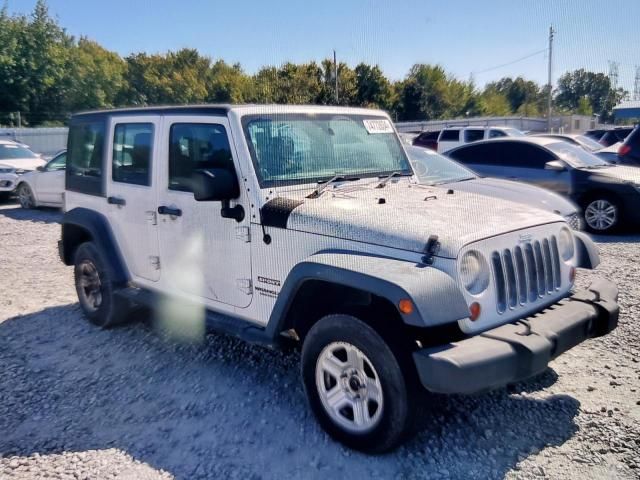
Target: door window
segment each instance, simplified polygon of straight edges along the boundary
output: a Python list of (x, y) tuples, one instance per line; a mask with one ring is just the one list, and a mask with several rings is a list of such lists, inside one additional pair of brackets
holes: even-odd
[(45, 167), (45, 171), (52, 171), (65, 170), (66, 166), (66, 153), (62, 153), (47, 163)]
[(458, 129), (455, 129), (451, 130), (443, 130), (441, 133), (439, 142), (440, 141), (459, 141), (459, 131)]
[(470, 145), (458, 148), (453, 151), (447, 153), (448, 156), (464, 164), (483, 165), (501, 165), (500, 145), (488, 143), (486, 144), (480, 144)]
[(478, 141), (483, 139), (484, 137), (484, 130), (480, 129), (469, 129), (464, 131), (464, 141), (467, 143)]
[(221, 168), (230, 170), (234, 169), (231, 151), (226, 130), (222, 125), (210, 124), (176, 123), (171, 126), (170, 133), (169, 158), (169, 190), (192, 191), (191, 177), (194, 170), (204, 170), (216, 168)]
[(116, 124), (114, 131), (112, 166), (112, 177), (114, 182), (118, 182), (146, 186), (151, 186), (151, 167), (153, 132), (153, 124), (145, 123)]
[(489, 138), (495, 138), (506, 137), (507, 135), (506, 133), (500, 130), (491, 129), (489, 133)]
[(66, 189), (92, 195), (103, 195), (103, 184), (102, 180), (103, 170), (103, 157), (105, 129), (105, 120), (79, 121), (71, 124), (69, 133), (68, 166), (66, 170)]
[(505, 166), (534, 169), (543, 169), (547, 161), (554, 160), (553, 155), (541, 148), (534, 145), (524, 143), (502, 142), (502, 153)]

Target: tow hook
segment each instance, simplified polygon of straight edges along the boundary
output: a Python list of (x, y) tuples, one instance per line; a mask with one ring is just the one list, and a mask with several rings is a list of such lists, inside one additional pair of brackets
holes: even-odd
[(525, 332), (516, 332), (517, 335), (524, 336), (528, 336), (532, 334), (532, 330), (531, 326), (529, 322), (525, 320), (520, 320), (516, 322), (514, 322), (518, 325), (522, 325), (526, 328)]

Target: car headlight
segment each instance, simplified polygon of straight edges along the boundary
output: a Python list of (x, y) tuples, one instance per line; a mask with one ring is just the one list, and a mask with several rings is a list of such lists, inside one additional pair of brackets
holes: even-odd
[(561, 257), (566, 262), (570, 261), (574, 257), (575, 249), (573, 235), (569, 229), (565, 227), (561, 229), (558, 238), (558, 246)]
[(0, 174), (10, 174), (15, 172), (15, 168), (6, 166), (0, 166)]
[(484, 256), (479, 251), (469, 251), (464, 254), (461, 259), (459, 265), (459, 271), (461, 280), (464, 287), (471, 295), (478, 295), (486, 290), (489, 284), (490, 276), (490, 270), (487, 262)]

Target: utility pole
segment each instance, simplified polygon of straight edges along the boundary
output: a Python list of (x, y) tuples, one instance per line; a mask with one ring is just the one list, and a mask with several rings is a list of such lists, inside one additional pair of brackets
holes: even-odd
[(635, 78), (634, 85), (634, 89), (633, 100), (636, 101), (640, 101), (640, 66), (636, 66)]
[(548, 119), (547, 125), (548, 133), (552, 131), (552, 70), (553, 41), (555, 32), (552, 25), (551, 25), (549, 29), (549, 41), (548, 54), (549, 58), (548, 65), (548, 109), (547, 113)]
[(339, 104), (338, 81), (338, 67), (337, 63), (336, 52), (334, 48), (333, 53), (334, 68), (335, 86), (335, 100), (337, 106)]
[(18, 128), (21, 128), (21, 113), (19, 110), (17, 113), (17, 118)]

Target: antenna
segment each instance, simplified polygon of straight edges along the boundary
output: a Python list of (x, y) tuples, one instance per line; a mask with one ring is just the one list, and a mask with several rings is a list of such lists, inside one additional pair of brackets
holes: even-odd
[(553, 89), (552, 82), (552, 65), (553, 43), (554, 36), (555, 32), (552, 25), (551, 25), (549, 29), (549, 41), (548, 52), (549, 56), (548, 69), (548, 100), (547, 123), (547, 128), (548, 132), (552, 132), (552, 93)]

